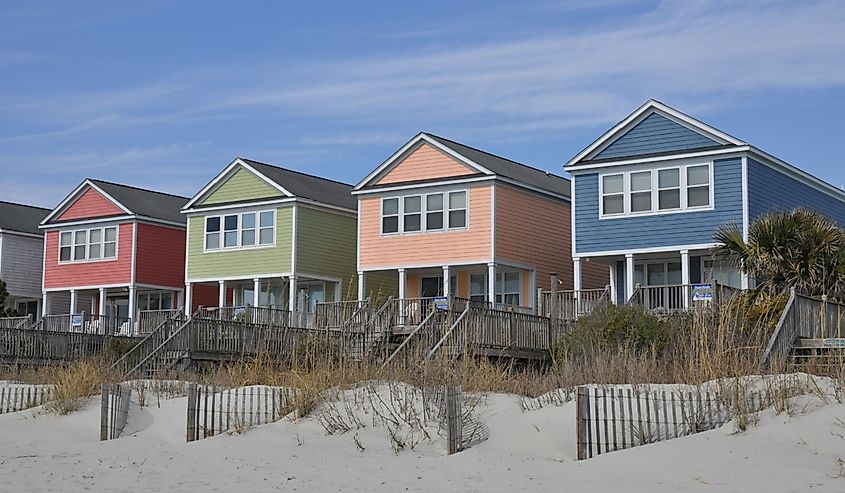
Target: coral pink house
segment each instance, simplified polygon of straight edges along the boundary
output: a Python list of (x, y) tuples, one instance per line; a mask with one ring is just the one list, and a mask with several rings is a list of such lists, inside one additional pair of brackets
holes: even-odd
[(115, 330), (133, 334), (133, 323), (141, 310), (164, 310), (181, 308), (184, 286), (186, 225), (180, 210), (187, 198), (96, 180), (88, 179), (81, 184), (45, 218), (41, 225), (45, 233), (44, 268), (42, 285), (44, 314), (84, 313), (124, 320)]
[[(567, 179), (427, 133), (421, 133), (405, 145), (354, 188), (359, 201), (358, 254), (359, 290), (362, 298), (368, 274), (391, 272), (398, 276), (400, 298), (428, 297), (449, 295), (530, 309), (535, 308), (537, 288), (550, 289), (550, 273), (559, 273), (565, 289), (572, 289), (570, 183)], [(604, 287), (609, 281), (607, 268), (596, 265), (582, 267), (583, 287)]]

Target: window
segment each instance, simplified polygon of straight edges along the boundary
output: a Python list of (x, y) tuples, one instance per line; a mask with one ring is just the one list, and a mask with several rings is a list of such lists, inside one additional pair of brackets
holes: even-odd
[(483, 302), (487, 301), (487, 278), (486, 274), (470, 274), (469, 279), (470, 283), (469, 288), (469, 299), (474, 302)]
[(710, 165), (699, 165), (697, 166), (691, 166), (687, 167), (687, 207), (706, 207), (710, 205)]
[(602, 177), (602, 199), (603, 215), (624, 214), (624, 174), (614, 174), (612, 175), (606, 175)]
[(259, 212), (248, 212), (237, 214), (229, 214), (222, 216), (206, 216), (205, 221), (206, 226), (205, 237), (205, 247), (206, 251), (226, 249), (251, 248), (273, 245), (275, 235), (275, 211), (263, 211)]
[(680, 168), (671, 168), (669, 169), (663, 169), (658, 171), (658, 210), (671, 210), (680, 208)]
[(168, 310), (173, 309), (173, 298), (171, 292), (153, 292), (149, 293), (140, 293), (138, 296), (138, 311), (149, 310)]
[(388, 199), (383, 199), (382, 204), (382, 233), (384, 234), (399, 233), (399, 198), (390, 198)]
[(520, 306), (520, 299), (521, 285), (519, 272), (499, 272), (496, 276), (496, 303), (512, 306)]
[(105, 260), (110, 260), (116, 258), (117, 252), (117, 226), (87, 229), (60, 232), (59, 247), (59, 262), (75, 262)]
[(630, 199), (631, 203), (630, 207), (632, 213), (643, 212), (648, 212), (652, 210), (652, 194), (651, 171), (646, 171), (642, 172), (630, 173), (630, 186), (631, 190)]
[(381, 202), (381, 234), (413, 233), (431, 231), (442, 231), (446, 229), (459, 229), (466, 228), (468, 224), (468, 204), (466, 191), (457, 191), (453, 192), (443, 192), (395, 197), (383, 198)]

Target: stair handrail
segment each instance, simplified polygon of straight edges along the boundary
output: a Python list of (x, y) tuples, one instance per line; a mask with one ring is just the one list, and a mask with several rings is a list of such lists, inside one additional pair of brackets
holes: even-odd
[(428, 359), (432, 359), (437, 351), (441, 346), (450, 336), (454, 330), (467, 314), (470, 309), (470, 303), (466, 303), (464, 309), (455, 321), (449, 328), (441, 338), (433, 347), (430, 351), (427, 356)]
[(431, 318), (437, 311), (432, 307), (428, 314), (419, 325), (417, 325), (414, 329), (388, 358), (382, 365), (379, 369), (382, 370), (407, 346), (414, 337), (428, 322)]
[(199, 309), (189, 317), (174, 331), (170, 335), (167, 339), (166, 339), (124, 375), (124, 377), (131, 375), (138, 371), (141, 368), (152, 358), (158, 355), (159, 352), (173, 339), (182, 332), (182, 330), (189, 326), (193, 323), (195, 315), (198, 318), (201, 310)]
[(144, 347), (151, 338), (159, 336), (164, 327), (178, 317), (182, 317), (181, 313), (175, 313), (162, 322), (152, 331), (112, 364), (112, 368), (117, 369), (122, 365), (124, 365), (126, 360), (132, 355), (143, 350)]
[[(780, 342), (782, 347), (777, 357), (784, 358), (793, 344), (798, 335), (796, 324), (792, 324), (790, 332), (786, 332), (787, 320), (788, 316), (792, 314), (792, 309), (795, 303), (796, 297), (795, 288), (790, 288), (790, 296), (777, 324), (768, 344), (763, 354), (763, 360), (764, 364), (771, 364), (772, 354), (776, 345)], [(783, 344), (786, 338), (789, 338), (789, 344)]]

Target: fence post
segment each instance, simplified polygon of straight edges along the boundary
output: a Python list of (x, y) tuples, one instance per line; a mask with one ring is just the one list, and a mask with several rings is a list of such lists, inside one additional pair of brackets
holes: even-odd
[(447, 450), (449, 455), (454, 454), (461, 450), (461, 430), (460, 423), (462, 419), (460, 407), (460, 396), (461, 392), (460, 387), (447, 385), (445, 388), (445, 403), (446, 417), (447, 439)]
[(109, 439), (109, 408), (110, 384), (104, 383), (101, 386), (101, 408), (100, 431), (100, 440), (104, 441)]
[(191, 383), (188, 385), (187, 400), (187, 416), (186, 439), (187, 442), (195, 441), (197, 437), (196, 419), (197, 415), (196, 411), (197, 395), (197, 383)]
[(589, 425), (584, 411), (589, 407), (589, 395), (585, 387), (579, 386), (576, 391), (576, 424), (577, 446), (577, 460), (585, 460), (587, 457), (587, 428)]

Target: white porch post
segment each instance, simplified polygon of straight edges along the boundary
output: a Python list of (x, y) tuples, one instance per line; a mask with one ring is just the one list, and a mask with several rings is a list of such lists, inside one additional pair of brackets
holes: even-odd
[(581, 264), (581, 259), (578, 257), (573, 257), (573, 265), (574, 281), (573, 285), (575, 297), (575, 313), (576, 319), (580, 313), (581, 309), (581, 291), (582, 287)]
[(741, 277), (740, 282), (741, 280), (741, 289), (746, 290), (750, 288), (750, 276), (746, 273), (744, 269), (744, 265), (742, 265), (740, 273)]
[(633, 254), (625, 254), (626, 264), (626, 290), (624, 298), (626, 301), (632, 297), (634, 289), (634, 265)]
[(496, 264), (492, 262), (488, 263), (487, 282), (488, 283), (487, 290), (487, 295), (488, 301), (491, 305), (495, 307), (495, 298), (496, 276)]
[(177, 294), (176, 305), (172, 308), (177, 309), (183, 309), (185, 300), (185, 293), (184, 289), (177, 290)]
[(184, 312), (186, 316), (190, 316), (192, 313), (192, 302), (193, 304), (192, 295), (192, 283), (186, 283), (185, 294), (184, 308)]
[(106, 288), (100, 288), (99, 293), (99, 298), (98, 314), (101, 318), (106, 315)]
[(292, 312), (296, 311), (297, 307), (297, 280), (296, 276), (292, 275), (289, 278), (289, 310)]
[(448, 297), (453, 293), (450, 293), (450, 266), (443, 266), (443, 290), (444, 296)]
[(260, 299), (259, 295), (260, 295), (260, 278), (253, 278), (253, 298), (252, 303), (253, 307), (258, 307)]
[(129, 330), (130, 334), (135, 334), (134, 325), (135, 321), (137, 317), (135, 312), (137, 304), (136, 293), (136, 285), (129, 285), (129, 302), (128, 306), (129, 324)]
[(77, 295), (76, 290), (72, 289), (70, 291), (70, 312), (71, 314), (76, 313), (77, 299)]
[(405, 299), (406, 295), (406, 286), (407, 280), (404, 268), (398, 268), (399, 284), (399, 299)]
[(537, 314), (537, 270), (531, 270), (529, 284), (530, 288), (529, 299), (529, 306), (534, 309), (534, 313)]
[(361, 302), (365, 300), (366, 295), (365, 274), (363, 271), (358, 271), (358, 282), (357, 286), (358, 290), (358, 301)]
[(221, 308), (225, 307), (226, 303), (226, 285), (225, 281), (221, 280), (219, 281), (218, 296), (218, 307)]
[(616, 272), (616, 261), (612, 261), (611, 265), (609, 266), (610, 284), (610, 293), (611, 303), (616, 304), (618, 299), (617, 295)]
[(683, 289), (683, 305), (686, 310), (690, 307), (690, 265), (689, 250), (680, 250), (681, 258), (681, 269)]

